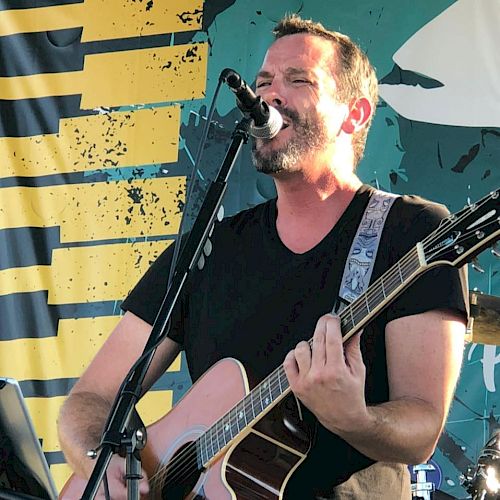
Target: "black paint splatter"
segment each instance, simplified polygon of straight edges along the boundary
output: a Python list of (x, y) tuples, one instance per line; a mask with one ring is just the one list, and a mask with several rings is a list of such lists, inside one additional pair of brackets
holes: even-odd
[(450, 169), (454, 172), (463, 173), (465, 169), (476, 157), (480, 149), (480, 144), (476, 144), (470, 148), (467, 154), (461, 156), (456, 165)]
[(180, 14), (177, 14), (177, 16), (180, 20), (182, 23), (186, 24), (191, 22), (195, 19), (197, 23), (200, 23), (203, 12), (202, 10), (198, 9), (197, 9), (192, 12), (186, 11)]
[(141, 203), (143, 199), (144, 195), (143, 196), (142, 188), (138, 187), (133, 187), (129, 189), (127, 189), (128, 197), (132, 199), (134, 203)]

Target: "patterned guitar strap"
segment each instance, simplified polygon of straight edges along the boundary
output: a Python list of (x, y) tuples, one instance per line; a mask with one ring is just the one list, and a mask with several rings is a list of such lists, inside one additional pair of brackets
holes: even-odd
[(381, 237), (387, 216), (393, 203), (399, 195), (384, 192), (376, 189), (371, 196), (352, 243), (345, 266), (339, 293), (339, 298), (333, 312), (337, 314), (347, 305), (359, 297), (368, 287), (373, 270)]

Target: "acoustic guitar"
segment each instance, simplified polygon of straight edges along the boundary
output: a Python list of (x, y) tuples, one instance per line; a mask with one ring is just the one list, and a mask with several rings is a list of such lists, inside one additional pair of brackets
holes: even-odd
[[(301, 417), (300, 408), (293, 397), (282, 364), (251, 390), (244, 367), (235, 359), (228, 358), (218, 362), (202, 376), (166, 416), (147, 428), (148, 442), (141, 454), (142, 462), (150, 480), (150, 499), (189, 499), (230, 500), (281, 499), (288, 480), (306, 457), (311, 445), (311, 430)], [(362, 329), (416, 279), (426, 271), (438, 265), (462, 266), (500, 238), (500, 188), (477, 202), (442, 220), (439, 226), (372, 284), (360, 297), (344, 308), (340, 314), (341, 326), (344, 341)], [(87, 482), (73, 474), (61, 493), (62, 500), (79, 499)]]

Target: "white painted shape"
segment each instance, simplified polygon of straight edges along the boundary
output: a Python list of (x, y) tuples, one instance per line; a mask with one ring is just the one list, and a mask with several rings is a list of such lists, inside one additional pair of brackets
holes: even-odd
[(418, 73), (441, 82), (445, 86), (426, 90), (419, 86), (379, 84), (380, 96), (397, 112), (408, 119), (437, 124), (474, 127), (500, 127), (500, 0), (459, 0), (409, 38), (393, 56), (394, 61), (403, 69)]

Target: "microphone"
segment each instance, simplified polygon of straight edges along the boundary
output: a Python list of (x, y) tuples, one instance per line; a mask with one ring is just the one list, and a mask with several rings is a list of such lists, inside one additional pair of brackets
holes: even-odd
[(270, 106), (259, 96), (258, 97), (237, 72), (229, 68), (227, 68), (222, 71), (220, 78), (227, 84), (230, 89), (236, 96), (239, 109), (246, 115), (252, 118), (253, 122), (250, 126), (249, 132), (253, 137), (266, 139), (270, 139), (276, 136), (281, 129), (283, 124), (283, 120), (281, 115), (274, 107)]

